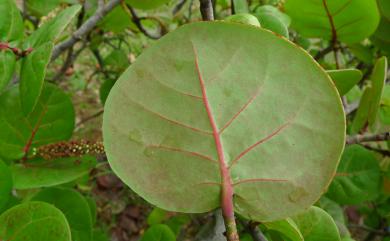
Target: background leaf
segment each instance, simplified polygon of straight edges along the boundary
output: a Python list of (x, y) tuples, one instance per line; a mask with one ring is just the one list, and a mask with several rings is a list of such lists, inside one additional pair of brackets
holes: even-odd
[(140, 240), (141, 241), (151, 241), (149, 240), (158, 241), (175, 241), (176, 239), (174, 234), (168, 226), (163, 224), (159, 224), (155, 225), (146, 230), (146, 231)]
[(1, 0), (0, 5), (0, 42), (11, 42), (22, 39), (24, 35), (24, 29), (22, 17), (16, 5), (14, 0)]
[(135, 8), (146, 10), (156, 8), (171, 1), (172, 0), (125, 0), (129, 5)]
[(72, 158), (63, 158), (52, 161), (48, 161), (40, 159), (35, 160), (29, 165), (27, 167), (21, 164), (16, 164), (11, 166), (11, 170), (13, 175), (14, 185), (14, 189), (29, 189), (43, 187), (49, 187), (58, 185), (72, 181), (86, 174), (96, 165), (96, 161), (94, 157), (84, 156), (86, 157)]
[(293, 241), (304, 241), (304, 239), (301, 233), (296, 224), (291, 218), (286, 218), (288, 219), (273, 222), (269, 223), (263, 223), (264, 225), (267, 229), (279, 232), (284, 238)]
[(50, 240), (63, 241), (71, 241), (71, 236), (69, 226), (64, 215), (60, 210), (49, 204), (41, 202), (26, 202), (28, 203), (21, 204), (10, 209), (3, 213), (0, 217), (0, 240), (25, 241), (46, 241)]
[(74, 111), (72, 103), (69, 97), (60, 89), (50, 84), (46, 84), (44, 87), (36, 108), (32, 113), (25, 117), (20, 106), (20, 98), (18, 85), (5, 92), (0, 97), (0, 152), (0, 156), (7, 160), (12, 160), (21, 159), (25, 154), (25, 148), (31, 141), (31, 148), (55, 142), (68, 139), (72, 134), (74, 127)]
[(13, 187), (12, 176), (10, 171), (7, 165), (1, 160), (0, 161), (0, 211), (6, 205), (11, 195), (12, 187)]
[(0, 50), (0, 93), (7, 86), (11, 79), (12, 79), (15, 67), (16, 61), (16, 57), (12, 51), (8, 50)]
[(361, 80), (363, 76), (361, 71), (356, 69), (343, 69), (341, 70), (328, 70), (327, 72), (330, 76), (334, 82), (339, 92), (340, 96), (343, 96), (350, 90)]
[(92, 241), (92, 218), (90, 210), (88, 203), (84, 197), (79, 193), (73, 189), (59, 188), (49, 188), (41, 191), (35, 195), (32, 199), (32, 201), (41, 201), (52, 204), (57, 208), (62, 211), (68, 221), (71, 231), (72, 241)]

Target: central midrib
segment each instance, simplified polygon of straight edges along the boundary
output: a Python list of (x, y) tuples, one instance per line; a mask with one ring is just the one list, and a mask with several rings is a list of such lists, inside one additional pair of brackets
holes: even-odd
[(221, 140), (219, 131), (214, 117), (212, 111), (207, 95), (205, 84), (199, 67), (198, 56), (195, 47), (193, 47), (195, 58), (195, 63), (196, 69), (199, 79), (202, 95), (203, 102), (211, 125), (217, 151), (221, 177), (222, 184), (221, 197), (221, 206), (223, 214), (225, 218), (234, 218), (233, 202), (232, 197), (233, 199), (233, 187), (228, 167), (225, 161), (223, 146)]

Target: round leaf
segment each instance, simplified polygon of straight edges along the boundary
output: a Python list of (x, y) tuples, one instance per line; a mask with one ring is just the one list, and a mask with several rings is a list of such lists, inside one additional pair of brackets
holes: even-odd
[(129, 5), (135, 8), (146, 10), (156, 8), (162, 5), (170, 2), (172, 0), (125, 0)]
[(335, 1), (325, 0), (315, 0), (311, 1), (303, 0), (287, 0), (285, 4), (285, 10), (292, 20), (292, 27), (301, 33), (305, 37), (323, 38), (328, 40), (337, 39), (344, 42), (351, 43), (358, 42), (371, 35), (376, 29), (379, 23), (380, 17), (376, 2), (376, 0), (339, 0)]
[(372, 153), (359, 145), (353, 145), (346, 148), (343, 154), (336, 176), (331, 184), (327, 193), (327, 196), (340, 204), (358, 204), (366, 201), (375, 199), (381, 191), (381, 185), (382, 181), (380, 168), (378, 162)]
[[(272, 221), (296, 214), (313, 204), (329, 184), (337, 165), (344, 145), (345, 131), (344, 115), (339, 95), (329, 77), (308, 54), (288, 41), (260, 28), (247, 25), (222, 22), (203, 22), (186, 25), (171, 33), (146, 50), (116, 83), (107, 99), (103, 126), (104, 142), (109, 161), (113, 169), (120, 178), (140, 195), (153, 204), (168, 211), (195, 212), (206, 212), (220, 206), (220, 168), (228, 165), (234, 188), (234, 200), (236, 211), (244, 216), (261, 221)], [(223, 151), (225, 157), (219, 159), (215, 141), (218, 137), (222, 143), (218, 148)], [(215, 120), (215, 127), (211, 127), (210, 120)]]
[(11, 173), (7, 165), (1, 160), (0, 161), (0, 211), (6, 205), (10, 197), (12, 189), (12, 185), (13, 186)]
[(147, 230), (140, 240), (141, 241), (152, 241), (150, 240), (157, 241), (176, 241), (175, 235), (174, 234), (170, 228), (166, 225), (160, 224), (156, 224), (158, 225), (154, 225)]
[(81, 194), (76, 191), (71, 189), (59, 188), (48, 188), (50, 189), (45, 189), (35, 195), (32, 199), (34, 201), (41, 201), (52, 204), (57, 208), (63, 212), (70, 225), (72, 240), (75, 241), (90, 241), (92, 238), (92, 219), (89, 205), (85, 198)]
[(51, 240), (62, 241), (71, 241), (71, 236), (69, 226), (65, 217), (60, 210), (49, 204), (41, 202), (30, 202), (18, 205), (4, 212), (0, 217), (0, 240), (21, 241), (47, 241)]
[(8, 50), (0, 50), (0, 92), (6, 87), (12, 78), (13, 76), (16, 63), (16, 57), (12, 51)]
[(295, 223), (291, 218), (286, 218), (288, 219), (267, 223), (263, 223), (266, 227), (267, 229), (276, 231), (283, 235), (286, 239), (293, 241), (304, 241), (304, 239), (300, 231)]
[(292, 218), (299, 228), (303, 236), (305, 241), (340, 241), (340, 236), (336, 225), (331, 216), (323, 210), (317, 207), (313, 206), (306, 211)]
[(42, 160), (35, 160), (34, 164), (30, 164), (26, 166), (19, 164), (11, 166), (11, 170), (13, 175), (14, 185), (15, 189), (30, 189), (34, 188), (55, 186), (72, 181), (88, 173), (96, 164), (96, 158), (86, 156), (81, 158), (63, 158), (50, 161)]
[(0, 97), (0, 156), (6, 159), (20, 159), (24, 156), (26, 147), (35, 147), (54, 142), (68, 139), (72, 134), (74, 127), (74, 111), (72, 103), (69, 97), (61, 90), (52, 85), (46, 84), (38, 101), (37, 106), (32, 113), (25, 117), (22, 112), (20, 101), (19, 89), (17, 85), (5, 92)]

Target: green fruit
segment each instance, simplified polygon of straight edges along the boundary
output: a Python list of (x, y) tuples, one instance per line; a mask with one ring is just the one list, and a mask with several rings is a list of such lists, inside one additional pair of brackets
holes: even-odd
[(251, 14), (245, 13), (241, 13), (233, 15), (232, 15), (226, 18), (225, 20), (229, 22), (233, 22), (245, 24), (252, 25), (259, 27), (261, 27), (260, 23), (256, 17)]

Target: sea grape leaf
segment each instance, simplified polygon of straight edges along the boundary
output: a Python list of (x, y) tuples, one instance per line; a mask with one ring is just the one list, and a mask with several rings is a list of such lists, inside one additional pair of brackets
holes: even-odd
[(46, 73), (46, 69), (51, 57), (51, 53), (54, 46), (49, 42), (34, 50), (25, 58), (23, 58), (20, 76), (20, 98), (22, 110), (26, 116), (32, 112), (37, 104), (42, 91), (43, 86)]
[(129, 5), (135, 8), (146, 10), (153, 9), (161, 6), (165, 4), (170, 2), (172, 0), (125, 0)]
[(19, 241), (46, 241), (50, 240), (63, 241), (71, 241), (71, 235), (68, 223), (63, 213), (52, 205), (42, 202), (28, 202), (16, 206), (3, 213), (0, 217), (0, 240)]
[(352, 53), (355, 57), (363, 62), (368, 65), (370, 65), (372, 64), (374, 59), (372, 47), (368, 46), (358, 43), (354, 43), (356, 44), (352, 44), (348, 45), (348, 48)]
[(171, 229), (166, 225), (162, 224), (156, 224), (158, 225), (154, 225), (147, 229), (143, 236), (141, 237), (140, 241), (151, 241), (149, 240), (158, 241), (176, 241), (176, 237), (175, 236)]
[(373, 126), (375, 123), (378, 111), (380, 106), (380, 102), (382, 97), (388, 70), (387, 58), (384, 56), (380, 58), (379, 58), (376, 63), (373, 70), (370, 78), (372, 87), (371, 103), (368, 118), (368, 122), (370, 126)]
[(102, 20), (99, 24), (99, 25), (102, 29), (107, 31), (111, 31), (115, 33), (120, 33), (124, 31), (125, 29), (129, 28), (133, 29), (138, 30), (136, 26), (132, 21), (131, 16), (130, 17), (128, 13), (126, 13), (122, 6), (117, 6), (109, 13)]
[(48, 21), (41, 26), (27, 38), (24, 44), (25, 48), (33, 47), (34, 48), (38, 47), (48, 42), (52, 42), (56, 40), (59, 36), (69, 24), (81, 9), (81, 5), (76, 5), (69, 7), (59, 13), (58, 13), (56, 17)]
[(247, 13), (249, 12), (249, 8), (248, 3), (246, 0), (232, 0), (232, 2), (234, 6), (234, 13), (237, 14), (243, 13)]
[(299, 228), (303, 236), (305, 241), (341, 241), (340, 236), (336, 225), (331, 216), (326, 212), (320, 208), (314, 206), (292, 218), (295, 222)]
[(29, 12), (35, 16), (40, 17), (45, 16), (51, 12), (51, 11), (60, 6), (60, 4), (65, 4), (63, 3), (70, 4), (76, 4), (80, 2), (77, 0), (29, 0), (25, 0), (26, 2), (26, 7)]
[(281, 234), (285, 239), (293, 241), (304, 241), (304, 239), (301, 233), (296, 224), (291, 218), (287, 218), (287, 219), (277, 221), (268, 223), (263, 223), (263, 224), (267, 229), (276, 231)]
[(164, 210), (157, 207), (155, 207), (149, 215), (148, 214), (147, 221), (148, 225), (153, 225), (162, 223), (167, 217), (167, 211)]
[(63, 158), (50, 161), (40, 159), (34, 160), (34, 164), (32, 164), (25, 166), (21, 164), (16, 164), (10, 167), (13, 175), (14, 187), (16, 189), (29, 189), (43, 187), (50, 187), (70, 182), (88, 173), (96, 164), (96, 160), (94, 157), (86, 156), (84, 157)]
[(390, 85), (385, 85), (384, 90), (381, 101), (380, 105), (379, 114), (380, 119), (382, 123), (386, 125), (390, 125)]
[(317, 202), (317, 204), (316, 205), (328, 213), (332, 217), (336, 224), (338, 228), (341, 238), (345, 237), (350, 235), (348, 228), (347, 228), (345, 219), (344, 215), (344, 211), (342, 207), (339, 204), (332, 200), (324, 196)]
[(367, 122), (370, 108), (370, 104), (372, 89), (369, 85), (364, 90), (362, 96), (360, 100), (359, 106), (352, 122), (350, 130), (350, 134), (354, 134), (358, 133), (361, 129), (367, 126)]
[(256, 15), (260, 23), (261, 27), (268, 29), (274, 32), (287, 38), (289, 37), (288, 28), (278, 17), (274, 15), (267, 12), (259, 12), (261, 13), (257, 13)]
[(12, 79), (15, 67), (16, 61), (16, 57), (12, 51), (10, 50), (0, 50), (0, 93), (7, 86), (11, 79)]
[(12, 187), (13, 187), (12, 176), (10, 171), (7, 165), (0, 159), (0, 211), (6, 205), (11, 195)]
[(23, 39), (24, 29), (22, 17), (19, 10), (16, 5), (14, 0), (2, 0), (0, 3), (0, 42), (12, 42)]
[(375, 199), (381, 191), (381, 186), (382, 182), (381, 173), (378, 161), (372, 153), (359, 145), (351, 145), (346, 148), (342, 156), (342, 158), (335, 177), (327, 192), (326, 196), (340, 204), (356, 204)]
[(390, 20), (390, 2), (387, 0), (377, 0), (378, 7), (382, 16)]
[(306, 37), (319, 38), (323, 38), (329, 40), (336, 39), (348, 43), (352, 43), (359, 42), (374, 33), (379, 23), (380, 17), (378, 8), (375, 0), (340, 0), (336, 1), (324, 0), (314, 0), (310, 1), (304, 0), (287, 0), (284, 6), (287, 13), (290, 16), (292, 20), (291, 26)]
[(363, 75), (361, 71), (357, 69), (344, 69), (340, 70), (328, 70), (327, 72), (330, 76), (335, 84), (337, 89), (338, 89), (340, 96), (343, 96), (350, 90), (361, 80)]
[(52, 204), (57, 208), (62, 211), (66, 218), (69, 224), (71, 231), (72, 241), (92, 241), (92, 219), (90, 209), (88, 203), (84, 197), (78, 192), (72, 189), (53, 187), (55, 188), (51, 188), (45, 189), (36, 194), (31, 200), (34, 201), (40, 201)]
[(91, 214), (92, 224), (93, 226), (96, 222), (97, 218), (97, 205), (95, 201), (92, 197), (88, 196), (83, 198), (87, 199), (86, 200), (89, 206), (90, 212)]
[[(220, 168), (228, 168), (234, 187), (234, 202), (236, 211), (244, 216), (261, 221), (276, 221), (300, 212), (315, 202), (327, 187), (335, 171), (344, 145), (345, 133), (345, 119), (339, 95), (329, 77), (307, 53), (288, 41), (260, 28), (247, 25), (222, 22), (203, 22), (186, 25), (169, 34), (147, 49), (116, 83), (107, 99), (103, 124), (104, 143), (110, 164), (117, 175), (136, 192), (152, 204), (169, 211), (192, 212), (206, 212), (220, 206)], [(224, 157), (219, 158), (215, 142), (218, 138), (222, 143), (217, 146)]]
[(390, 53), (390, 6), (389, 1), (385, 0), (377, 0), (378, 6), (381, 14), (381, 18), (380, 23), (377, 29), (374, 34), (371, 38), (375, 45), (384, 51), (388, 54), (389, 57)]
[(286, 14), (282, 12), (277, 8), (273, 6), (269, 5), (264, 5), (259, 7), (258, 7), (255, 12), (256, 13), (261, 15), (264, 14), (268, 14), (273, 16), (279, 19), (283, 24), (284, 25), (288, 27), (291, 23), (291, 18)]
[(231, 15), (224, 19), (226, 20), (226, 21), (239, 23), (244, 24), (252, 25), (254, 26), (261, 27), (260, 24), (259, 20), (254, 15), (247, 13), (241, 13), (237, 14)]
[(23, 115), (20, 102), (19, 86), (15, 86), (0, 95), (0, 156), (6, 160), (13, 160), (20, 159), (25, 155), (26, 147), (32, 147), (28, 149), (58, 141), (65, 140), (71, 137), (74, 127), (74, 121), (75, 115), (72, 103), (70, 99), (61, 89), (50, 84), (46, 84), (44, 87), (36, 108), (33, 112), (26, 117)]

